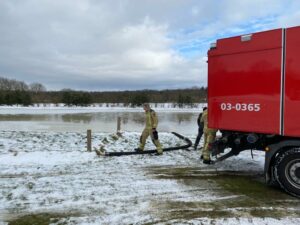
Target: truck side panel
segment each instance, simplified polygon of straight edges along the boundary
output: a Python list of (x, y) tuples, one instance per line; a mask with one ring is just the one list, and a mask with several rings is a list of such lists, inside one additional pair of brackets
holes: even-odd
[(281, 122), (280, 102), (281, 98), (282, 54), (282, 40), (283, 29), (269, 31), (252, 34), (250, 40), (243, 42), (241, 37), (236, 37), (218, 40), (216, 48), (209, 50), (208, 55), (208, 119), (209, 127), (220, 129), (273, 134), (280, 134)]
[(285, 75), (285, 87), (284, 110), (284, 136), (293, 136), (300, 137), (300, 27), (295, 27), (286, 29), (286, 62), (285, 66), (286, 70)]

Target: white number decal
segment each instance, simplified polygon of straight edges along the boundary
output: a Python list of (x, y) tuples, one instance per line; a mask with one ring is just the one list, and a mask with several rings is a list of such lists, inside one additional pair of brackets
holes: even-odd
[(253, 111), (253, 104), (248, 104), (248, 111)]
[(260, 104), (254, 104), (254, 111), (258, 112), (259, 110), (260, 112)]
[(226, 109), (230, 111), (231, 109), (232, 111), (232, 105), (229, 103), (226, 104)]
[(221, 104), (221, 109), (222, 111), (226, 110), (226, 104), (224, 103)]
[(261, 108), (260, 104), (256, 103), (257, 104), (249, 103), (250, 104), (244, 103), (238, 103), (234, 104), (230, 103), (225, 103), (225, 102), (220, 104), (220, 109), (223, 111), (230, 111), (234, 110), (237, 111), (258, 112), (262, 109)]
[(247, 111), (247, 104), (242, 104), (242, 111)]

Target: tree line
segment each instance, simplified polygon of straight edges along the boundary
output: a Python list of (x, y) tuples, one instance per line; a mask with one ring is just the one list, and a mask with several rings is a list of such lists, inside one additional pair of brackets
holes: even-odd
[(32, 104), (31, 94), (46, 91), (46, 89), (42, 84), (38, 83), (34, 83), (27, 85), (25, 82), (12, 79), (8, 79), (6, 78), (0, 77), (0, 105), (16, 105), (14, 104), (27, 106)]
[(65, 89), (58, 91), (47, 91), (44, 85), (37, 83), (27, 84), (24, 82), (0, 77), (0, 105), (13, 105), (18, 104), (27, 106), (36, 103), (63, 103), (69, 106), (86, 106), (95, 103), (122, 103), (129, 106), (141, 106), (144, 102), (161, 103), (166, 103), (170, 102), (175, 103), (180, 107), (187, 105), (192, 105), (196, 103), (206, 102), (207, 88), (203, 87), (199, 88), (197, 87), (185, 89), (157, 90), (118, 91), (108, 91), (102, 92), (98, 91), (96, 92), (78, 91), (69, 89)]

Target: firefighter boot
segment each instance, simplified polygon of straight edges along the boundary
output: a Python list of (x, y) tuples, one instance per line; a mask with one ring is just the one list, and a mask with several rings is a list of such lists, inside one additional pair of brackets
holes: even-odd
[(209, 159), (209, 160), (204, 159), (203, 162), (205, 164), (213, 164), (213, 161)]

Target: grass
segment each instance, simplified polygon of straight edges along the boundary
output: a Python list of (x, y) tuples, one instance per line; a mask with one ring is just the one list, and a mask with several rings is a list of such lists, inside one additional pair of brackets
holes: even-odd
[(264, 183), (263, 175), (246, 172), (220, 171), (205, 171), (200, 168), (160, 168), (149, 168), (152, 175), (159, 179), (174, 179), (183, 184), (204, 192), (209, 191), (212, 196), (217, 196), (216, 200), (204, 201), (196, 197), (194, 201), (176, 201), (154, 202), (152, 206), (162, 208), (156, 211), (162, 212), (158, 216), (164, 219), (160, 222), (177, 219), (186, 219), (186, 220), (206, 217), (214, 219), (218, 218), (251, 217), (257, 217), (262, 218), (269, 217), (273, 218), (296, 217), (300, 217), (300, 202), (295, 198), (290, 196), (281, 190), (269, 187)]
[[(46, 213), (42, 213), (40, 214), (32, 214), (23, 216), (8, 222), (8, 225), (48, 225), (52, 223), (57, 223), (61, 218), (65, 218), (67, 216), (63, 214), (54, 214)], [(61, 225), (63, 225), (62, 223)]]

